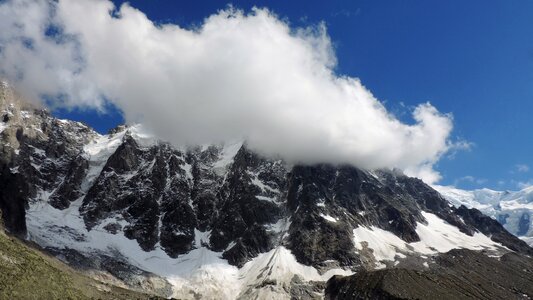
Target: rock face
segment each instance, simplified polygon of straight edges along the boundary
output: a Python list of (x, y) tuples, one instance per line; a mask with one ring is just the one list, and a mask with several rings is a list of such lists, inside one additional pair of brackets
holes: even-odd
[(429, 270), (399, 269), (392, 269), (373, 271), (362, 271), (350, 277), (335, 276), (329, 280), (325, 291), (326, 299), (457, 299), (530, 299), (533, 295), (533, 259), (516, 253), (507, 253), (498, 260), (470, 250), (453, 250), (436, 257)]
[[(5, 83), (2, 87), (0, 141), (0, 206), (7, 229), (34, 241), (68, 261), (70, 257), (97, 257), (99, 261), (117, 257), (116, 264), (131, 264), (131, 268), (121, 268), (137, 274), (154, 274), (168, 279), (174, 289), (174, 295), (193, 298), (199, 295), (224, 295), (228, 298), (259, 296), (276, 291), (288, 297), (295, 293), (305, 298), (320, 297), (321, 285), (312, 283), (326, 280), (325, 276), (399, 264), (422, 264), (428, 257), (458, 247), (490, 251), (494, 256), (511, 250), (532, 255), (533, 250), (493, 220), (474, 209), (452, 207), (440, 194), (419, 180), (405, 176), (401, 172), (385, 170), (368, 171), (349, 166), (290, 166), (282, 161), (261, 157), (240, 142), (191, 148), (180, 148), (158, 140), (140, 126), (122, 126), (106, 135), (100, 135), (81, 123), (53, 118), (47, 111), (23, 104)], [(163, 283), (159, 294), (170, 296), (166, 287)], [(432, 229), (438, 237), (438, 243), (432, 244)], [(131, 282), (128, 276), (113, 274), (120, 279)], [(89, 263), (86, 268), (103, 268)], [(228, 294), (219, 294), (224, 288)]]

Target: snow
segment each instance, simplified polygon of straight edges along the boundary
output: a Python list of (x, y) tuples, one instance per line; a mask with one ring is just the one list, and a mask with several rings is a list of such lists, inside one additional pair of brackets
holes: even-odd
[(407, 249), (406, 242), (390, 232), (374, 226), (368, 227), (359, 226), (353, 230), (354, 240), (354, 244), (357, 250), (363, 250), (363, 242), (368, 243), (368, 247), (372, 249), (374, 257), (377, 261), (386, 260), (393, 261), (398, 251), (403, 251), (408, 252)]
[(31, 113), (31, 112), (25, 110), (21, 110), (20, 113), (21, 117), (24, 119), (30, 118), (32, 114)]
[(244, 265), (239, 271), (239, 275), (241, 278), (242, 290), (246, 290), (246, 287), (253, 287), (258, 285), (267, 280), (275, 281), (275, 287), (269, 286), (255, 289), (253, 294), (247, 296), (254, 299), (290, 299), (290, 295), (285, 292), (284, 287), (289, 285), (294, 275), (296, 275), (306, 281), (326, 281), (334, 275), (342, 275), (346, 276), (354, 274), (350, 271), (341, 269), (332, 269), (321, 275), (314, 267), (304, 265), (297, 262), (291, 251), (282, 246), (278, 246), (270, 251), (259, 255)]
[(452, 187), (444, 186), (433, 186), (443, 197), (449, 201), (455, 206), (459, 207), (461, 205), (471, 208), (475, 208), (480, 210), (484, 210), (489, 209), (498, 204), (503, 196), (504, 192), (495, 191), (487, 189), (483, 189), (471, 191), (467, 191), (458, 189)]
[(117, 149), (122, 143), (126, 130), (113, 135), (98, 135), (83, 148), (84, 156), (89, 160), (89, 168), (85, 179), (81, 186), (84, 191), (87, 191), (100, 174), (108, 159)]
[(529, 210), (533, 210), (533, 203), (522, 203), (518, 201), (520, 200), (511, 200), (509, 201), (502, 201), (500, 204), (501, 209), (504, 210), (517, 210), (522, 209)]
[(433, 186), (436, 190), (440, 192), (442, 196), (455, 206), (464, 205), (469, 208), (475, 208), (481, 211), (485, 214), (495, 219), (499, 220), (503, 218), (505, 219), (503, 226), (510, 232), (516, 235), (523, 234), (523, 236), (533, 236), (533, 224), (530, 224), (525, 234), (519, 230), (521, 217), (525, 214), (529, 215), (533, 218), (533, 187), (528, 187), (519, 191), (495, 191), (487, 189), (482, 189), (469, 191), (463, 190), (448, 186)]
[(333, 222), (334, 223), (338, 221), (338, 219), (333, 217), (329, 215), (326, 215), (321, 213), (320, 216), (326, 220), (330, 222)]
[(191, 165), (185, 162), (183, 163), (185, 164), (180, 165), (180, 168), (185, 171), (187, 180), (193, 181), (192, 167)]
[(1, 122), (0, 125), (0, 132), (1, 134), (4, 130), (4, 129), (8, 127), (5, 123)]
[(208, 244), (210, 239), (211, 231), (209, 231), (203, 232), (196, 229), (195, 228), (194, 234), (195, 232), (195, 245), (198, 249), (199, 248), (204, 244)]
[(490, 238), (479, 232), (475, 232), (473, 236), (469, 236), (463, 233), (456, 227), (449, 224), (435, 215), (427, 212), (422, 212), (422, 214), (428, 223), (427, 225), (418, 222), (417, 225), (416, 231), (422, 241), (409, 244), (414, 247), (420, 253), (432, 254), (436, 252), (447, 252), (455, 248), (464, 248), (474, 250), (492, 249), (495, 250), (499, 247), (503, 247), (503, 246), (491, 240)]
[(288, 232), (291, 222), (288, 218), (281, 218), (275, 223), (268, 225), (267, 230), (277, 233), (286, 232)]
[(486, 249), (495, 250), (505, 248), (500, 244), (496, 243), (482, 233), (476, 232), (473, 236), (469, 236), (463, 233), (456, 227), (449, 224), (435, 215), (427, 212), (421, 212), (428, 224), (417, 222), (416, 232), (420, 238), (420, 242), (407, 243), (393, 233), (379, 228), (375, 226), (367, 227), (361, 226), (353, 230), (354, 238), (354, 243), (357, 250), (363, 250), (363, 242), (366, 242), (369, 248), (373, 250), (373, 255), (377, 261), (393, 261), (395, 256), (403, 254), (414, 253), (429, 255), (446, 252), (456, 248), (464, 248), (474, 250), (482, 250)]
[(277, 189), (276, 189), (264, 184), (258, 177), (258, 174), (252, 172), (248, 172), (248, 173), (251, 177), (251, 183), (256, 186), (260, 188), (262, 192), (269, 192), (277, 194), (278, 194), (281, 192)]
[(33, 146), (28, 146), (32, 149), (33, 153), (41, 157), (46, 157), (46, 152), (44, 150), (37, 148)]
[(223, 146), (221, 152), (219, 159), (213, 164), (213, 168), (216, 173), (220, 175), (226, 174), (227, 167), (233, 163), (235, 156), (241, 148), (244, 142), (240, 141), (238, 142), (228, 143)]
[(270, 197), (258, 195), (256, 196), (254, 196), (258, 199), (264, 201), (272, 202), (276, 202), (276, 198), (274, 197)]
[(136, 124), (131, 126), (126, 129), (125, 133), (130, 135), (136, 142), (139, 146), (147, 148), (155, 145), (158, 141), (155, 137), (155, 135), (149, 131), (146, 127), (140, 124)]
[(379, 177), (376, 173), (376, 171), (372, 170), (368, 170), (370, 171), (367, 171), (369, 175), (370, 175), (376, 179), (379, 179)]

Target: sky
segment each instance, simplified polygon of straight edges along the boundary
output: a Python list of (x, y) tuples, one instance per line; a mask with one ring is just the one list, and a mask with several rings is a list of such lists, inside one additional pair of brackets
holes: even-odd
[[(175, 24), (184, 29), (193, 30), (203, 26), (205, 18), (231, 6), (248, 14), (253, 7), (266, 8), (292, 29), (323, 26), (327, 40), (321, 40), (321, 33), (304, 34), (304, 47), (315, 37), (320, 47), (312, 53), (321, 55), (314, 61), (322, 69), (331, 67), (336, 78), (358, 78), (363, 87), (347, 85), (365, 97), (370, 93), (403, 124), (411, 125), (422, 133), (416, 142), (435, 146), (407, 148), (397, 153), (393, 143), (377, 140), (370, 143), (382, 150), (390, 149), (395, 155), (382, 155), (375, 158), (361, 154), (353, 158), (357, 163), (384, 160), (396, 165), (400, 161), (409, 161), (418, 168), (426, 165), (440, 174), (439, 184), (469, 189), (485, 187), (501, 190), (506, 189), (514, 190), (533, 184), (533, 142), (530, 117), (533, 107), (533, 1), (327, 1), (235, 1), (228, 3), (220, 1), (186, 1), (155, 0), (151, 1), (129, 1), (131, 6), (141, 11), (152, 21), (158, 24)], [(125, 120), (112, 104), (106, 103), (106, 114), (98, 113), (88, 105), (72, 111), (72, 106), (55, 110), (56, 116), (84, 121), (103, 133)], [(413, 112), (428, 101), (439, 113), (426, 110), (428, 122), (413, 119)], [(384, 134), (382, 138), (409, 145), (413, 143), (408, 134), (390, 135)], [(115, 105), (126, 112), (129, 120), (136, 111), (118, 100)], [(428, 128), (434, 131), (441, 130), (434, 140), (423, 131)], [(316, 135), (300, 145), (307, 148), (321, 136)], [(250, 134), (263, 134), (272, 128), (265, 125)], [(359, 125), (351, 120), (344, 123), (333, 122), (330, 126)], [(387, 130), (398, 125), (386, 123), (378, 111), (376, 120), (385, 122)], [(272, 150), (291, 154), (299, 149), (276, 148)], [(414, 158), (408, 155), (419, 148), (427, 150)], [(328, 148), (312, 153), (310, 157), (323, 156)], [(334, 156), (352, 159), (349, 153), (339, 152)], [(261, 146), (272, 141), (259, 139), (255, 145)], [(449, 132), (447, 118), (453, 123), (453, 131)], [(123, 95), (113, 90), (107, 89), (111, 95)], [(328, 42), (334, 54), (328, 52)], [(437, 124), (434, 128), (423, 124)], [(113, 1), (118, 6), (124, 1)], [(323, 45), (326, 49), (324, 53), (320, 52)], [(322, 107), (318, 99), (317, 107)]]

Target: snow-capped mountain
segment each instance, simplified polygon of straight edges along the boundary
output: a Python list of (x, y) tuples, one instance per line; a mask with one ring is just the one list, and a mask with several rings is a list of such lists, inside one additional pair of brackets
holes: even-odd
[(463, 190), (447, 186), (433, 186), (438, 191), (451, 203), (458, 207), (463, 205), (469, 208), (475, 208), (490, 216), (498, 221), (510, 232), (532, 245), (533, 245), (533, 226), (532, 222), (533, 214), (533, 187), (528, 187), (519, 191), (496, 191), (488, 189), (482, 189), (470, 191)]
[(282, 161), (262, 157), (250, 150), (242, 142), (194, 147), (178, 147), (157, 139), (139, 125), (119, 127), (106, 135), (100, 135), (82, 123), (53, 118), (47, 111), (24, 103), (7, 84), (2, 84), (0, 103), (0, 208), (4, 213), (6, 228), (12, 233), (35, 242), (60, 258), (100, 279), (165, 296), (193, 299), (200, 296), (209, 299), (322, 299), (325, 282), (334, 275), (350, 275), (357, 271), (396, 267), (429, 268), (435, 256), (455, 248), (465, 248), (498, 256), (511, 251), (532, 255), (533, 251), (527, 244), (507, 232), (498, 222), (474, 209), (451, 206), (437, 191), (420, 181), (397, 172), (384, 170), (368, 171), (349, 166), (316, 165), (312, 166), (289, 165)]

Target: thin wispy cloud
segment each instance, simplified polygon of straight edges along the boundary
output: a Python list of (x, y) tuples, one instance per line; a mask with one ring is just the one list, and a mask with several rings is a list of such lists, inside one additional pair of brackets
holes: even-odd
[(448, 148), (447, 158), (452, 159), (454, 159), (459, 152), (470, 152), (475, 146), (475, 144), (471, 142), (464, 139), (459, 139), (452, 143), (451, 145), (449, 149)]
[(358, 8), (354, 10), (344, 9), (342, 9), (335, 11), (332, 13), (331, 14), (332, 17), (353, 17), (359, 15), (361, 12), (361, 8)]
[(518, 189), (523, 189), (528, 188), (532, 186), (533, 186), (533, 179), (528, 179), (530, 180), (518, 181), (514, 181)]
[(520, 173), (524, 173), (529, 172), (530, 168), (528, 165), (524, 164), (516, 164), (515, 167), (515, 171)]
[(456, 186), (457, 186), (462, 183), (465, 182), (473, 184), (481, 185), (487, 183), (488, 180), (484, 178), (477, 178), (473, 176), (469, 175), (465, 176), (464, 176), (455, 180), (453, 185)]
[(66, 107), (103, 108), (108, 100), (123, 111), (127, 122), (142, 122), (160, 137), (179, 145), (212, 143), (244, 139), (251, 148), (265, 155), (280, 157), (294, 163), (346, 163), (366, 168), (400, 168), (431, 183), (439, 180), (441, 175), (432, 168), (443, 155), (468, 148), (468, 142), (453, 143), (450, 139), (453, 126), (451, 115), (441, 113), (429, 103), (421, 103), (411, 111), (414, 124), (403, 123), (390, 113), (357, 78), (335, 73), (337, 61), (327, 29), (323, 24), (295, 29), (266, 8), (245, 12), (232, 8), (222, 10), (208, 17), (192, 30), (173, 24), (155, 24), (142, 12), (126, 4), (117, 8), (108, 0), (3, 1), (0, 5), (0, 73), (21, 88), (27, 96), (36, 99), (46, 96), (52, 100), (51, 104)]

